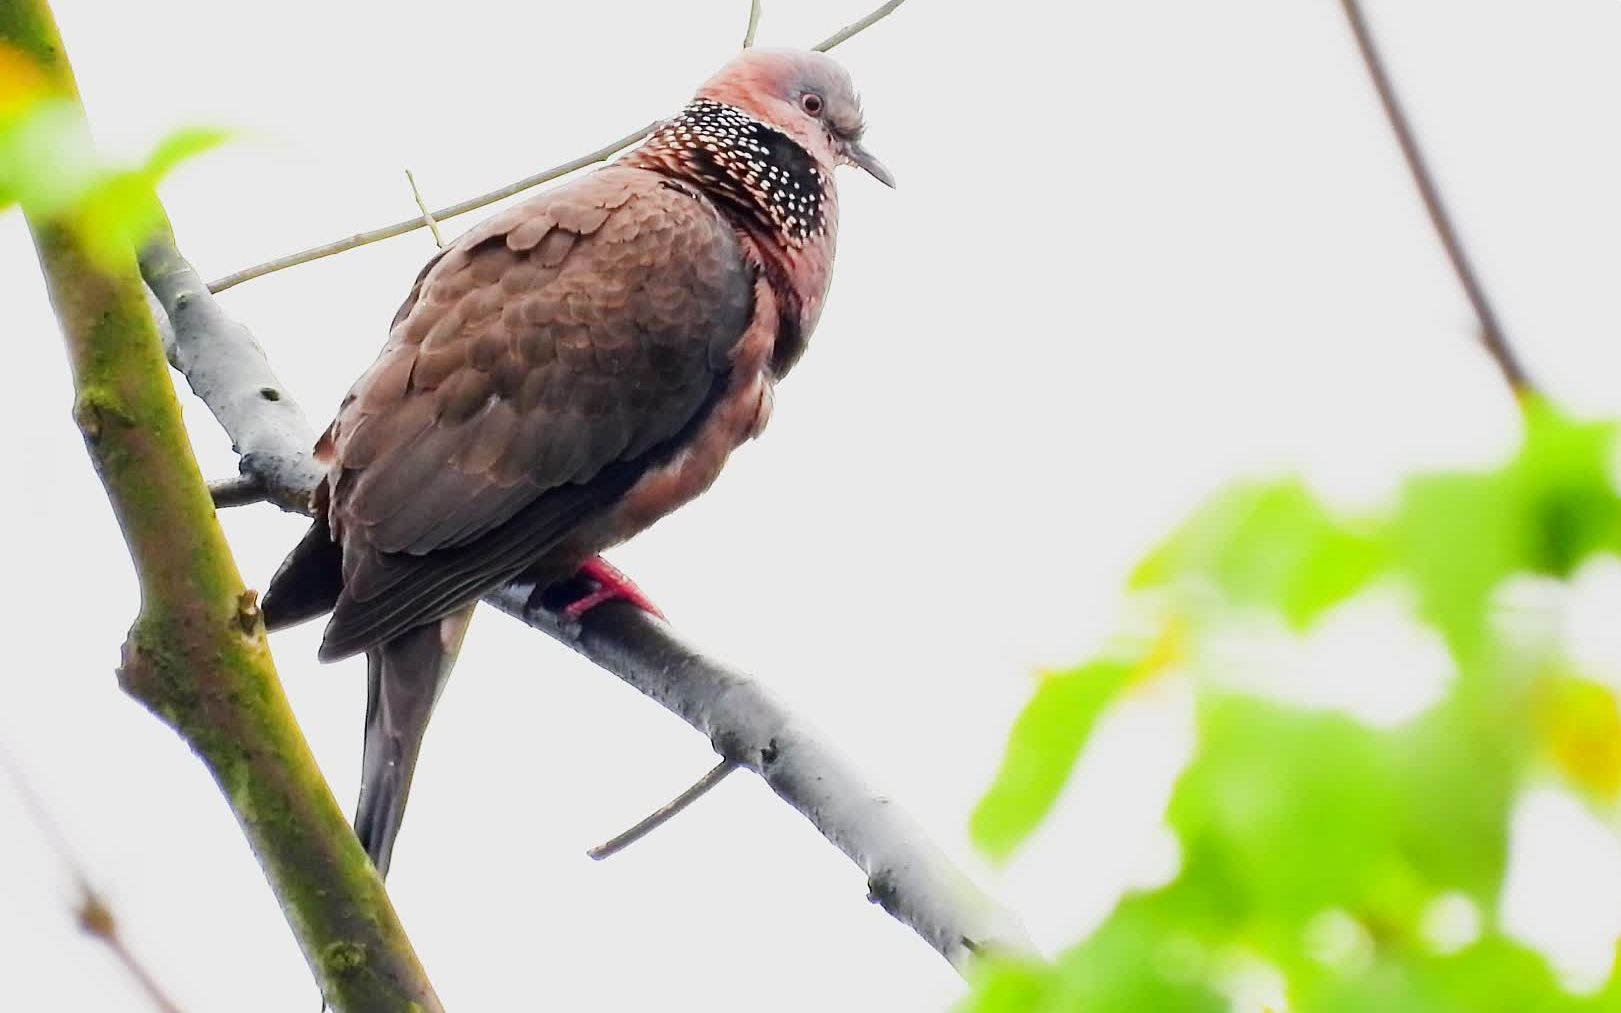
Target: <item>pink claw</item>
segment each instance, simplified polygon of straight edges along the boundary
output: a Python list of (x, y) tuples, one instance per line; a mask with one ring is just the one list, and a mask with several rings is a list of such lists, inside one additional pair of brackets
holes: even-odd
[(577, 575), (588, 578), (598, 585), (597, 589), (569, 603), (562, 611), (568, 619), (576, 621), (589, 610), (607, 601), (618, 599), (626, 601), (656, 617), (665, 619), (663, 614), (628, 576), (599, 556), (594, 556), (579, 568)]

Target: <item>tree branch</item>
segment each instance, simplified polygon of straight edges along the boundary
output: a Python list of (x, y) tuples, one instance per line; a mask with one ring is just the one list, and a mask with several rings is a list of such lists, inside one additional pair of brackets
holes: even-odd
[[(987, 949), (1030, 953), (1034, 950), (1017, 918), (979, 891), (892, 801), (874, 793), (852, 768), (769, 693), (743, 673), (703, 655), (677, 637), (668, 625), (622, 603), (609, 603), (587, 613), (579, 624), (568, 623), (533, 601), (535, 588), (513, 583), (484, 599), (489, 603), (576, 650), (676, 714), (709, 738), (722, 758), (753, 770), (867, 874), (871, 898), (912, 928), (960, 969), (970, 952)], [(188, 289), (195, 297), (173, 322), (178, 361), (219, 378), (235, 377), (241, 390), (217, 383), (193, 385), (232, 437), (261, 430), (258, 414), (272, 409), (294, 416), (298, 408), (265, 362), (262, 350), (242, 326), (227, 321), (207, 293)], [(314, 484), (296, 476), (313, 476), (307, 450), (313, 443), (307, 427), (280, 427), (276, 454), (256, 458), (254, 466), (267, 468), (262, 477), (277, 502), (307, 503)], [(143, 268), (170, 277), (195, 277), (166, 233), (143, 252)], [(268, 381), (284, 394), (272, 404), (241, 393)]]
[[(95, 255), (89, 232), (74, 210), (45, 214), (24, 208), (52, 302), (66, 340), (76, 391), (75, 418), (124, 534), (140, 582), (141, 609), (125, 644), (119, 681), (127, 692), (179, 732), (208, 768), (228, 800), (327, 998), (340, 1013), (441, 1008), (382, 888), (314, 762), (280, 687), (252, 595), (245, 590), (190, 447), (158, 335), (131, 250)], [(0, 0), (0, 40), (33, 58), (50, 80), (54, 95), (82, 118), (74, 81), (47, 0)], [(199, 378), (210, 377), (213, 359), (186, 360)], [(243, 392), (204, 382), (220, 396), (239, 397)]]
[[(489, 192), (424, 215), (420, 215), (246, 268), (208, 283), (207, 290), (216, 294), (249, 280), (411, 232), (426, 226), (428, 218), (440, 222), (483, 207), (609, 158), (640, 140), (659, 124), (655, 121), (592, 152)], [(825, 52), (841, 44), (894, 12), (905, 0), (889, 0), (872, 13), (835, 33), (812, 48)], [(748, 47), (758, 7), (751, 11), (750, 35), (743, 44)]]
[(1454, 224), (1391, 80), (1358, 0), (1341, 0), (1341, 4), (1359, 50), (1431, 221), (1478, 321), (1483, 343), (1516, 397), (1536, 393), (1536, 388), (1520, 361), (1482, 285)]
[(587, 855), (594, 860), (605, 859), (623, 850), (686, 809), (694, 802), (715, 787), (738, 767), (730, 760), (723, 759), (700, 779), (674, 799), (628, 829), (605, 842), (588, 850)]
[(258, 478), (250, 475), (239, 475), (232, 478), (209, 483), (208, 489), (212, 500), (217, 509), (222, 509), (268, 501), (268, 492)]
[(970, 954), (986, 950), (1019, 953), (1035, 952), (1018, 919), (978, 889), (894, 801), (874, 791), (848, 763), (759, 683), (740, 671), (706, 655), (680, 638), (666, 623), (623, 601), (612, 601), (587, 612), (577, 624), (565, 624), (555, 613), (534, 604), (534, 588), (514, 583), (486, 597), (485, 602), (556, 638), (660, 704), (706, 736), (723, 759), (758, 773), (778, 796), (808, 819), (826, 839), (858, 865), (868, 878), (869, 899), (910, 927), (961, 970)]

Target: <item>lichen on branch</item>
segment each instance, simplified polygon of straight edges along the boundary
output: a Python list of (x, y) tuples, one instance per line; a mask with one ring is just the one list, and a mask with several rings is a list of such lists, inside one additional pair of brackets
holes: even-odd
[[(441, 1007), (383, 890), (321, 775), (282, 693), (255, 604), (226, 543), (185, 431), (161, 343), (131, 247), (95, 233), (96, 218), (74, 207), (44, 209), (24, 203), (24, 210), (68, 350), (76, 388), (74, 416), (125, 537), (140, 582), (141, 607), (125, 646), (119, 681), (129, 693), (177, 730), (207, 766), (229, 801), (330, 1004), (341, 1013)], [(82, 128), (82, 111), (57, 29), (45, 0), (0, 0), (0, 43), (36, 63), (53, 101), (72, 109)]]

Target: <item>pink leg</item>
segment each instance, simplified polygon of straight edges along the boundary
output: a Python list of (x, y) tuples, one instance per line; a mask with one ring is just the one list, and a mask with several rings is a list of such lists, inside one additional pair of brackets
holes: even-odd
[(607, 601), (618, 599), (624, 600), (661, 619), (665, 618), (663, 614), (628, 576), (599, 556), (594, 556), (579, 568), (578, 575), (588, 578), (598, 584), (598, 589), (570, 602), (563, 610), (563, 615), (572, 620), (577, 620), (589, 610)]

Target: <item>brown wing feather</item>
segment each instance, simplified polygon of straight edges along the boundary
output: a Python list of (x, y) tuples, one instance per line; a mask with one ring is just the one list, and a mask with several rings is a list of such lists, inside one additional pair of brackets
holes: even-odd
[(345, 588), (328, 629), (324, 655), (349, 654), (452, 610), (529, 565), (578, 524), (615, 501), (655, 457), (667, 456), (711, 399), (751, 316), (752, 273), (729, 226), (711, 205), (643, 170), (609, 167), (505, 212), (466, 234), (425, 269), (394, 322), (387, 347), (351, 391), (321, 444), (329, 459), (329, 522), (343, 546)]

